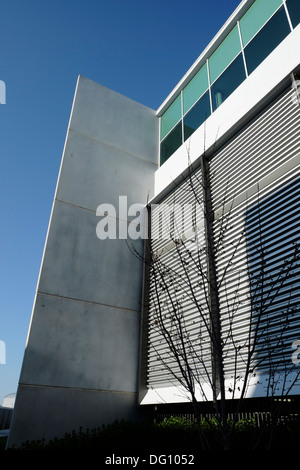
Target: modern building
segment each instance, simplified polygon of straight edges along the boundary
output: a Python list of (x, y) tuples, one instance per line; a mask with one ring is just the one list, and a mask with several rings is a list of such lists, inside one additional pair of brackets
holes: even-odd
[[(180, 388), (180, 370), (157, 323), (162, 319), (176, 338), (178, 319), (184, 319), (184, 336), (189, 356), (198, 369), (197, 400), (213, 399), (213, 383), (203, 378), (204, 371), (216, 381), (219, 371), (212, 360), (214, 347), (206, 325), (208, 318), (225, 341), (223, 362), (228, 398), (243, 385), (235, 379), (242, 376), (246, 358), (242, 350), (251, 327), (260, 334), (253, 356), (259, 366), (260, 378), (250, 378), (246, 397), (266, 397), (270, 379), (280, 371), (288, 371), (292, 397), (300, 394), (297, 377), (297, 348), (299, 339), (299, 266), (295, 261), (299, 239), (300, 108), (297, 85), (300, 78), (300, 5), (298, 0), (243, 0), (222, 28), (156, 112), (83, 77), (78, 79), (41, 267), (9, 439), (9, 446), (30, 439), (50, 438), (81, 427), (90, 428), (119, 419), (137, 419), (143, 407), (169, 403), (176, 404), (188, 402), (187, 393)], [(158, 269), (163, 266), (163, 274), (144, 264), (141, 256), (149, 243)], [(193, 270), (186, 257), (198, 262)], [(178, 247), (189, 248), (183, 253)]]
[(4, 397), (2, 404), (0, 407), (0, 433), (2, 430), (2, 435), (8, 435), (8, 430), (10, 426), (15, 400), (15, 393), (11, 393)]
[(14, 406), (16, 394), (15, 393), (11, 393), (7, 395), (4, 398), (1, 406), (5, 408), (13, 408)]

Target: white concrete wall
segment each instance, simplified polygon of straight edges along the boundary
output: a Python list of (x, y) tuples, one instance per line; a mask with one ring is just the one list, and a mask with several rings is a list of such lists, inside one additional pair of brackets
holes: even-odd
[[(142, 265), (129, 249), (126, 239), (100, 240), (96, 235), (96, 226), (100, 219), (96, 215), (97, 206), (106, 202), (118, 208), (119, 195), (127, 195), (128, 205), (145, 202), (154, 194), (154, 176), (158, 160), (158, 121), (154, 111), (82, 77), (79, 77), (51, 216), (17, 396), (9, 441), (9, 446), (30, 439), (51, 438), (80, 427), (97, 427), (117, 419), (135, 419), (137, 412), (141, 296), (142, 292)], [(136, 246), (141, 250), (142, 242), (138, 239)]]

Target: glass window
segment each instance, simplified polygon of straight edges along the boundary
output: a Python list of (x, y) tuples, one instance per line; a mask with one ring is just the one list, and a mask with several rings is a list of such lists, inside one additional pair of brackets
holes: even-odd
[(242, 82), (246, 78), (246, 74), (242, 54), (240, 54), (225, 71), (218, 79), (213, 85), (211, 89), (212, 97), (213, 110), (216, 110), (222, 103)]
[(178, 122), (181, 118), (182, 117), (181, 102), (181, 95), (179, 95), (166, 111), (162, 116), (161, 119), (161, 139), (163, 139), (169, 132)]
[(298, 0), (287, 0), (286, 2), (293, 27), (296, 27), (300, 22), (300, 1)]
[(197, 73), (185, 88), (183, 91), (183, 113), (185, 114), (196, 102), (203, 94), (208, 88), (208, 80), (207, 65), (205, 64)]
[(282, 0), (256, 0), (254, 3), (240, 20), (240, 26), (243, 45), (246, 46), (247, 44), (282, 4)]
[(181, 120), (176, 126), (169, 134), (161, 143), (160, 154), (160, 163), (162, 164), (181, 146), (182, 142), (182, 125)]
[(244, 50), (245, 52), (246, 61), (249, 74), (269, 55), (290, 32), (290, 29), (284, 7), (282, 7), (269, 21), (253, 39)]
[(241, 46), (238, 28), (237, 24), (216, 50), (209, 59), (210, 82), (213, 83), (238, 54), (241, 50)]
[(184, 140), (191, 136), (194, 131), (206, 120), (211, 113), (210, 106), (209, 92), (206, 92), (201, 98), (187, 114), (184, 118)]

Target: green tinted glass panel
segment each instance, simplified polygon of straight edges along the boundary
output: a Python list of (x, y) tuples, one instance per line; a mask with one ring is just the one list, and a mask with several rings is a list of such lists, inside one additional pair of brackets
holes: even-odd
[(244, 50), (247, 67), (249, 74), (279, 45), (290, 32), (290, 29), (284, 7), (281, 7), (278, 11), (260, 31), (247, 46)]
[(196, 102), (203, 94), (208, 88), (208, 80), (207, 65), (205, 64), (193, 78), (185, 88), (183, 91), (183, 112), (186, 113)]
[(211, 113), (210, 105), (209, 92), (206, 92), (201, 98), (191, 109), (184, 118), (184, 140), (191, 136), (196, 129), (200, 127), (203, 122), (208, 118)]
[(179, 95), (163, 115), (162, 114), (161, 121), (161, 139), (163, 139), (168, 133), (177, 123), (181, 118), (182, 117), (181, 102), (181, 95)]
[(286, 4), (288, 8), (289, 13), (293, 27), (296, 27), (300, 22), (300, 1), (298, 0), (287, 0)]
[(209, 59), (210, 80), (212, 84), (215, 80), (224, 70), (232, 61), (238, 54), (241, 50), (241, 46), (239, 34), (237, 25), (228, 35)]
[(169, 134), (161, 143), (160, 152), (160, 163), (162, 164), (181, 146), (182, 142), (182, 125), (181, 120), (176, 126)]
[(269, 19), (274, 13), (282, 4), (282, 0), (256, 0), (254, 3), (240, 20), (240, 26), (242, 39), (244, 47), (248, 43), (259, 30)]
[(214, 112), (242, 82), (246, 78), (246, 74), (242, 54), (240, 54), (231, 64), (218, 79), (213, 85), (211, 89), (213, 107)]

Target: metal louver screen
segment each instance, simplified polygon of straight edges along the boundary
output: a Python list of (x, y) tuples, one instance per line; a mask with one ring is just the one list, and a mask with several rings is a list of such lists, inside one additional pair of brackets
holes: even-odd
[(299, 219), (300, 177), (293, 179), (249, 209), (246, 215), (246, 235), (249, 273), (251, 282), (250, 289), (252, 308), (252, 317), (253, 329), (258, 328), (259, 334), (256, 349), (255, 361), (259, 364), (259, 368), (268, 371), (270, 367), (284, 367), (286, 363), (291, 363), (291, 346), (294, 340), (299, 339), (300, 331), (300, 312), (299, 308), (300, 288), (300, 266), (297, 246), (300, 236)]
[[(198, 170), (155, 207), (151, 211), (151, 238), (153, 254), (156, 258), (150, 280), (149, 330), (148, 373), (148, 387), (160, 387), (178, 384), (182, 375), (179, 365), (177, 354), (187, 354), (191, 365), (195, 363), (199, 364), (205, 358), (206, 362), (210, 363), (210, 343), (199, 317), (207, 316), (201, 276), (194, 263), (195, 256), (202, 258), (201, 266), (205, 268), (205, 258), (203, 249), (204, 239), (204, 232), (202, 198), (201, 171)], [(166, 329), (172, 337), (172, 347), (162, 333), (162, 328)], [(178, 322), (180, 316), (180, 333)], [(184, 337), (184, 346), (182, 341)]]
[[(292, 173), (295, 172), (295, 167), (299, 165), (300, 139), (300, 110), (293, 100), (294, 92), (288, 91), (282, 95), (243, 130), (236, 135), (211, 161), (211, 177), (214, 208), (216, 212), (223, 204), (224, 196), (228, 202), (236, 204), (243, 202), (251, 195), (251, 191), (259, 182), (266, 181), (267, 184), (272, 182), (272, 174), (282, 168), (283, 177), (286, 173), (285, 168), (292, 168)], [(289, 165), (292, 161), (295, 165)]]
[[(251, 346), (256, 346), (252, 352), (251, 363), (257, 370), (269, 373), (276, 368), (284, 368), (291, 365), (292, 342), (300, 337), (299, 288), (299, 260), (296, 247), (299, 242), (299, 192), (300, 132), (299, 107), (293, 102), (292, 91), (284, 93), (216, 155), (211, 159), (212, 188), (215, 216), (214, 230), (216, 239), (220, 236), (221, 227), (226, 223), (228, 228), (223, 243), (223, 249), (217, 253), (217, 268), (220, 285), (219, 291), (222, 320), (222, 330), (225, 347), (224, 364), (227, 378), (244, 371)], [(224, 204), (224, 193), (227, 199)]]
[[(283, 367), (291, 362), (291, 342), (300, 338), (299, 288), (299, 262), (295, 261), (295, 248), (299, 242), (299, 199), (300, 111), (293, 101), (291, 91), (287, 91), (280, 96), (210, 159), (211, 190), (214, 216), (213, 224), (219, 299), (224, 350), (224, 367), (227, 378), (243, 372), (249, 354), (255, 330), (259, 337), (250, 360), (262, 370), (269, 372), (272, 367)], [(147, 379), (148, 388), (167, 387), (178, 383), (185, 372), (180, 370), (179, 364), (161, 332), (158, 320), (163, 319), (165, 328), (174, 336), (178, 354), (186, 354), (190, 365), (199, 382), (207, 381), (211, 370), (211, 341), (206, 329), (209, 316), (205, 247), (203, 216), (201, 209), (202, 200), (201, 171), (198, 169), (151, 210), (151, 239), (152, 249), (159, 263), (156, 273), (151, 272), (149, 281)], [(184, 327), (181, 340), (175, 316), (182, 318)], [(193, 251), (193, 257), (189, 256), (189, 251)], [(185, 348), (181, 345), (185, 337)]]

